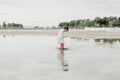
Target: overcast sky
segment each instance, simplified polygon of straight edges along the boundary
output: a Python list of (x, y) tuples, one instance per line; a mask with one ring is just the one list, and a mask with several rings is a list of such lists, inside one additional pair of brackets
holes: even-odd
[(81, 19), (87, 18), (92, 19), (98, 16), (100, 17), (109, 16), (120, 16), (120, 0), (0, 0), (0, 24), (4, 21), (8, 22), (12, 22), (21, 23), (26, 26), (37, 26), (35, 25), (42, 26), (47, 26), (58, 25), (58, 23), (65, 21), (67, 21)]

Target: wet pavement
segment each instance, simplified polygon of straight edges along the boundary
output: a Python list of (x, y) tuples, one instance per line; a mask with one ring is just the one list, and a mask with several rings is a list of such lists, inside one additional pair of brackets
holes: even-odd
[(118, 39), (86, 39), (71, 37), (73, 38), (65, 38), (65, 50), (59, 50), (58, 47), (57, 41), (57, 37), (41, 36), (21, 36), (23, 35), (15, 36), (8, 36), (2, 35), (4, 36), (0, 36), (0, 80), (119, 80), (120, 78), (119, 73), (120, 75), (120, 40)]

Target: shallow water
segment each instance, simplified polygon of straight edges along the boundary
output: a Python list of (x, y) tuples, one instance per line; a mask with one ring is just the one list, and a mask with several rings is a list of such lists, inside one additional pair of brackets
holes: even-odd
[(0, 36), (0, 80), (119, 80), (120, 78), (119, 76), (120, 72), (120, 40), (118, 39), (89, 39), (73, 38), (75, 37), (69, 38), (65, 38), (65, 46), (66, 50), (59, 50), (58, 48), (57, 39), (56, 37), (42, 36)]

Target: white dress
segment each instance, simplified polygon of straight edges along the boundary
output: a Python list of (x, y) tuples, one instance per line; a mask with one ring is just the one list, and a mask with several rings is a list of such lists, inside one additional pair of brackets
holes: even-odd
[(59, 44), (64, 43), (64, 29), (61, 29), (58, 34), (58, 42)]

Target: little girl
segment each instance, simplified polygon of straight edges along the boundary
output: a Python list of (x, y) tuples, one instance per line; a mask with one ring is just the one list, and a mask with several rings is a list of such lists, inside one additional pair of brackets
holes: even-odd
[(64, 50), (64, 32), (67, 32), (68, 31), (68, 27), (66, 26), (64, 27), (59, 31), (58, 36), (58, 42), (60, 46), (60, 49)]

